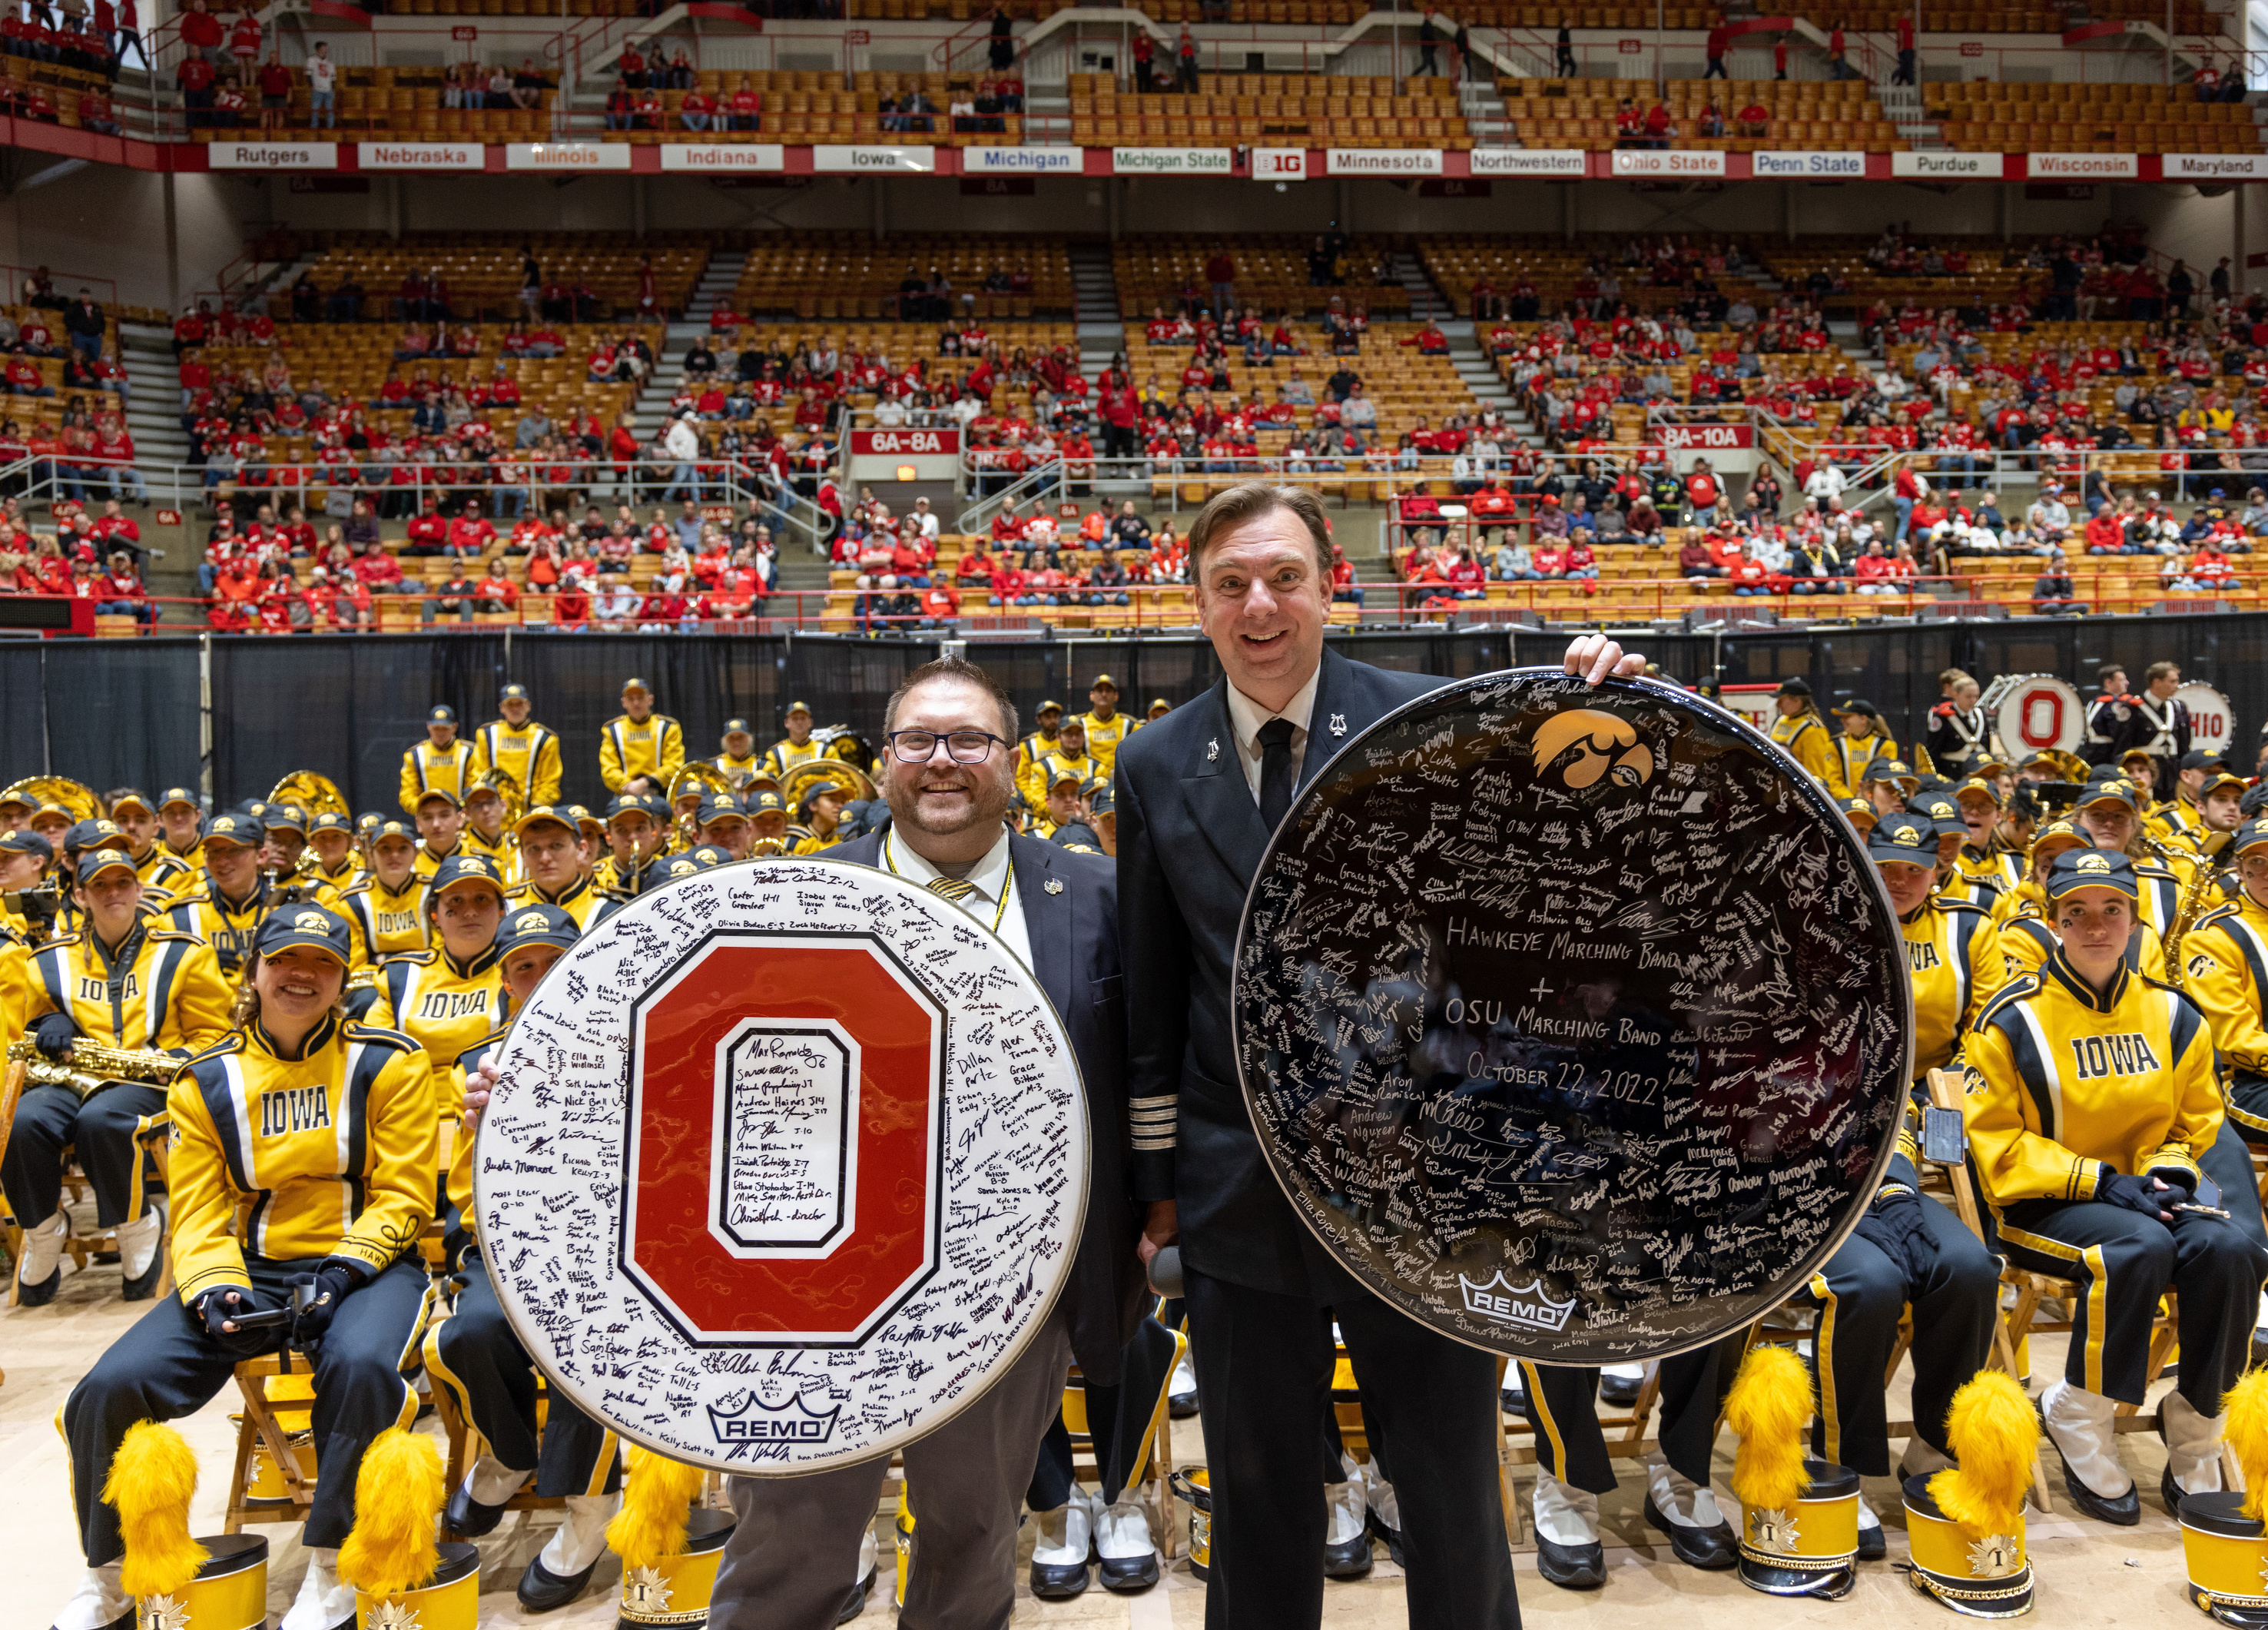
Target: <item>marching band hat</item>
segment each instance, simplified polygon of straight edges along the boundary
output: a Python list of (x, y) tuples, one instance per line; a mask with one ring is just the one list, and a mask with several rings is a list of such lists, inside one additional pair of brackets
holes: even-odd
[(103, 871), (115, 867), (132, 873), (136, 869), (130, 857), (122, 849), (107, 848), (90, 848), (77, 857), (74, 881), (81, 884), (90, 881)]
[(2090, 782), (2082, 792), (2073, 806), (2077, 810), (2102, 804), (2116, 804), (2131, 811), (2139, 811), (2139, 792), (2131, 781), (2123, 777), (2111, 777)]
[(2085, 888), (2107, 888), (2115, 889), (2132, 900), (2139, 897), (2139, 889), (2132, 862), (2122, 853), (2092, 847), (2072, 850), (2058, 854), (2051, 865), (2044, 889), (2050, 900), (2058, 900)]
[(530, 700), (529, 693), (526, 685), (515, 682), (503, 686), (498, 696), (500, 702), (513, 699)]
[(1150, 716), (1153, 719), (1163, 712), (1171, 712), (1171, 703), (1165, 697), (1153, 698), (1148, 710)]
[(0, 808), (13, 806), (28, 809), (33, 807), (33, 800), (21, 793), (11, 790), (0, 796)]
[(753, 734), (749, 724), (745, 719), (733, 718), (725, 721), (723, 731), (724, 735), (740, 734)]
[(2178, 769), (2184, 771), (2193, 771), (2214, 767), (2221, 762), (2221, 756), (2212, 751), (2201, 749), (2193, 749), (2183, 755), (2179, 761)]
[(633, 691), (645, 691), (650, 693), (650, 688), (641, 677), (632, 676), (625, 680), (621, 689), (622, 694), (626, 695)]
[(1098, 675), (1090, 687), (1090, 690), (1107, 690), (1116, 694), (1119, 689), (1114, 679), (1107, 672)]
[(703, 826), (727, 820), (746, 820), (747, 812), (737, 797), (730, 791), (711, 792), (705, 799), (698, 814), (698, 822)]
[(438, 704), (428, 712), (427, 725), (445, 724), (453, 726), (458, 722), (453, 708), (446, 704)]
[(563, 826), (572, 835), (579, 836), (579, 828), (575, 810), (571, 808), (555, 805), (543, 805), (532, 808), (523, 813), (514, 826), (515, 836), (523, 833), (533, 825), (549, 822)]
[(45, 863), (53, 860), (55, 846), (43, 836), (26, 828), (0, 835), (0, 851), (34, 853)]
[(320, 951), (333, 957), (344, 968), (351, 960), (350, 928), (346, 918), (326, 908), (310, 903), (280, 907), (262, 920), (255, 938), (254, 951), (263, 957), (288, 948), (303, 948)]
[(117, 1509), (125, 1549), (117, 1573), (118, 1584), (133, 1600), (133, 1622), (150, 1630), (258, 1630), (266, 1624), (268, 1544), (252, 1534), (193, 1538), (189, 1529), (189, 1504), (197, 1471), (194, 1451), (174, 1427), (145, 1419), (127, 1429), (100, 1496)]
[(1872, 702), (1863, 698), (1855, 697), (1833, 705), (1830, 711), (1839, 716), (1856, 716), (1879, 719), (1881, 716), (1879, 710)]
[(202, 838), (208, 844), (217, 841), (247, 848), (258, 847), (263, 839), (262, 829), (255, 819), (237, 814), (222, 814), (209, 818), (203, 827)]
[(129, 846), (128, 839), (115, 823), (106, 818), (98, 817), (77, 822), (68, 828), (62, 847), (67, 854), (102, 848), (125, 849)]
[(354, 827), (349, 817), (342, 812), (326, 812), (314, 816), (305, 829), (310, 834), (320, 831), (332, 831), (352, 832)]
[(453, 855), (440, 864), (430, 885), (428, 897), (429, 907), (452, 887), (467, 883), (483, 884), (492, 889), (501, 896), (504, 891), (503, 879), (494, 861), (482, 854), (460, 853)]
[(202, 809), (202, 800), (195, 791), (183, 785), (165, 789), (158, 798), (158, 814), (176, 804), (185, 804), (193, 808)]
[(430, 800), (438, 798), (445, 800), (453, 807), (462, 808), (463, 800), (456, 792), (446, 787), (436, 785), (428, 787), (419, 793), (416, 800), (416, 807), (422, 808), (423, 804)]
[(417, 834), (410, 823), (397, 818), (385, 818), (378, 821), (363, 834), (373, 845), (387, 837), (399, 837), (415, 844), (417, 840)]
[(1090, 815), (1094, 816), (1115, 815), (1115, 792), (1110, 781), (1103, 780), (1089, 784), (1088, 799)]
[(774, 812), (786, 813), (786, 805), (779, 792), (775, 789), (765, 789), (753, 792), (745, 799), (744, 808), (751, 815)]
[(2268, 819), (2256, 819), (2246, 822), (2238, 828), (2233, 837), (2228, 851), (2232, 855), (2240, 856), (2250, 850), (2268, 844)]
[(2216, 764), (2207, 778), (2199, 793), (2200, 800), (2224, 787), (2233, 786), (2240, 789), (2240, 798), (2242, 792), (2249, 789), (2251, 784), (2222, 765)]
[(783, 718), (790, 718), (798, 712), (802, 712), (808, 717), (813, 713), (808, 703), (798, 700), (792, 700), (784, 712)]
[(1035, 719), (1043, 716), (1050, 712), (1061, 713), (1064, 711), (1062, 703), (1051, 699), (1042, 701), (1035, 714)]
[(654, 801), (649, 795), (626, 793), (616, 795), (608, 804), (606, 820), (610, 826), (618, 817), (630, 814), (637, 814), (651, 819), (654, 818)]
[(1814, 694), (1808, 681), (1800, 676), (1792, 676), (1783, 681), (1774, 694), (1781, 696), (1793, 696), (1808, 698)]
[(1862, 836), (1873, 830), (1879, 819), (1879, 813), (1870, 800), (1863, 797), (1853, 796), (1839, 800), (1838, 806), (1849, 822), (1859, 829)]
[(2268, 1577), (2268, 1525), (2263, 1525), (2264, 1500), (2268, 1500), (2268, 1372), (2255, 1369), (2240, 1377), (2223, 1399), (2223, 1442), (2233, 1453), (2243, 1475), (2244, 1492), (2216, 1491), (2183, 1495), (2178, 1502), (2190, 1598), (2215, 1622), (2243, 1630), (2268, 1630), (2268, 1595), (2262, 1582)]
[(1054, 763), (1048, 783), (1050, 793), (1057, 786), (1067, 781), (1084, 789), (1086, 778), (1082, 771), (1064, 761), (1057, 760)]
[(1936, 822), (1939, 836), (1955, 834), (1966, 837), (1968, 829), (1961, 818), (1957, 801), (1949, 794), (1941, 791), (1928, 791), (1908, 800), (1909, 813), (1924, 814)]
[(1765, 1344), (1749, 1350), (1725, 1399), (1725, 1420), (1741, 1440), (1730, 1483), (1740, 1510), (1738, 1575), (1744, 1585), (1767, 1594), (1837, 1599), (1855, 1588), (1859, 1479), (1850, 1469), (1807, 1456), (1803, 1449), (1804, 1426), (1815, 1411), (1811, 1383), (1801, 1360), (1787, 1348)]
[(703, 844), (696, 845), (687, 852), (687, 857), (703, 868), (732, 863), (730, 852), (717, 845)]
[(575, 918), (564, 909), (547, 904), (534, 903), (508, 911), (496, 940), (496, 949), (504, 954), (532, 944), (567, 948), (580, 933)]
[(1905, 1479), (1902, 1488), (1912, 1564), (1907, 1577), (1914, 1590), (1964, 1616), (2001, 1619), (2025, 1614), (2032, 1605), (2034, 1582), (2027, 1550), (2023, 1505), (2037, 1444), (2037, 1418), (2018, 1383), (2005, 1373), (1984, 1370), (1961, 1387), (1948, 1410), (1946, 1434), (1956, 1463), (1944, 1470)]
[(1957, 803), (1962, 797), (1973, 795), (1989, 800), (1997, 808), (2003, 801), (1998, 785), (1990, 779), (1973, 777), (1962, 782), (1955, 790), (1953, 795)]
[(2135, 746), (2124, 749), (2120, 755), (2117, 762), (2121, 767), (2138, 760), (2154, 764), (2155, 757), (2146, 747)]
[(130, 805), (154, 815), (158, 809), (139, 791), (129, 789), (121, 792), (110, 800), (113, 816), (124, 808)]
[(1906, 792), (1911, 793), (1918, 789), (1919, 778), (1910, 764), (1899, 759), (1878, 757), (1871, 761), (1862, 772), (1862, 779), (1870, 782), (1884, 782), (1903, 784)]
[(578, 830), (602, 837), (605, 830), (605, 822), (585, 807), (579, 804), (572, 804), (565, 807), (567, 813), (572, 815)]
[(1868, 858), (1876, 864), (1894, 863), (1909, 864), (1934, 869), (1938, 861), (1937, 835), (1933, 822), (1907, 812), (1883, 818), (1873, 829), (1868, 838)]
[(262, 820), (266, 830), (296, 830), (304, 837), (307, 833), (306, 816), (297, 806), (285, 803), (269, 805)]
[(373, 832), (389, 818), (376, 811), (365, 811), (355, 818), (355, 830), (358, 835), (366, 836)]

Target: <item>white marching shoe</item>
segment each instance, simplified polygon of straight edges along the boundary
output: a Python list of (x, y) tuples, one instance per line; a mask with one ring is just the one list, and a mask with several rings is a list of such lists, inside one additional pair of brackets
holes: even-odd
[(566, 1516), (540, 1553), (529, 1561), (519, 1582), (516, 1593), (521, 1607), (528, 1612), (546, 1612), (565, 1605), (582, 1593), (605, 1550), (605, 1528), (622, 1502), (618, 1494), (566, 1497)]
[(121, 1258), (124, 1300), (131, 1302), (154, 1299), (164, 1265), (158, 1260), (166, 1220), (164, 1200), (157, 1200), (136, 1220), (118, 1225), (114, 1235)]
[(279, 1630), (333, 1630), (353, 1626), (357, 1617), (355, 1589), (340, 1579), (337, 1570), (337, 1549), (327, 1547), (310, 1548), (308, 1567), (297, 1597), (283, 1619)]
[(124, 1593), (122, 1583), (122, 1560), (87, 1568), (76, 1592), (52, 1620), (52, 1630), (115, 1630), (115, 1626), (132, 1626), (136, 1615), (135, 1602)]
[(2169, 1454), (2161, 1491), (2169, 1511), (2178, 1518), (2181, 1495), (2217, 1492), (2222, 1487), (2221, 1462), (2222, 1419), (2202, 1416), (2179, 1390), (2169, 1394), (2157, 1407), (2157, 1423)]
[(1089, 1583), (1088, 1561), (1093, 1548), (1094, 1513), (1088, 1494), (1074, 1481), (1065, 1505), (1033, 1515), (1036, 1533), (1030, 1567), (1030, 1586), (1035, 1596), (1044, 1600), (1069, 1599), (1084, 1592)]
[(1597, 1495), (1561, 1482), (1550, 1473), (1539, 1471), (1532, 1506), (1538, 1545), (1538, 1568), (1545, 1581), (1567, 1589), (1594, 1589), (1604, 1585), (1605, 1576)]
[(67, 1220), (60, 1209), (44, 1221), (22, 1230), (23, 1250), (18, 1270), (19, 1304), (24, 1307), (43, 1306), (53, 1301), (60, 1285), (60, 1260), (68, 1234)]
[(2135, 1484), (2116, 1455), (2115, 1401), (2072, 1385), (2066, 1379), (2058, 1378), (2042, 1390), (2036, 1405), (2047, 1436), (2062, 1463), (2067, 1491), (2079, 1508), (2090, 1516), (2121, 1526), (2132, 1526), (2139, 1522), (2139, 1501)]
[(1145, 1590), (1158, 1582), (1160, 1574), (1156, 1547), (1146, 1511), (1134, 1500), (1121, 1500), (1104, 1505), (1098, 1501), (1094, 1514), (1094, 1541), (1100, 1581), (1110, 1591), (1129, 1594)]

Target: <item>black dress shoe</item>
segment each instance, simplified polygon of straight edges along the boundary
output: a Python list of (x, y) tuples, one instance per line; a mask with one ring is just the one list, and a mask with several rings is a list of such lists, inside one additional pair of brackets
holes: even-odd
[(1323, 1547), (1323, 1569), (1326, 1578), (1344, 1580), (1364, 1577), (1372, 1570), (1373, 1558), (1367, 1527), (1340, 1545), (1326, 1542)]
[(486, 1504), (474, 1500), (471, 1494), (471, 1481), (469, 1476), (453, 1494), (446, 1508), (444, 1521), (446, 1528), (459, 1539), (468, 1540), (487, 1535), (497, 1526), (506, 1509), (505, 1503)]
[(868, 1595), (876, 1579), (876, 1570), (870, 1568), (866, 1575), (849, 1592), (835, 1622), (838, 1626), (858, 1619), (863, 1612)]
[(1168, 1398), (1169, 1417), (1174, 1420), (1184, 1420), (1196, 1416), (1199, 1411), (1197, 1393), (1192, 1391), (1171, 1393)]
[(2179, 1520), (2183, 1494), (2169, 1464), (2161, 1474), (2161, 1494), (2167, 1511)]
[(587, 1586), (597, 1565), (597, 1559), (576, 1574), (563, 1577), (553, 1575), (543, 1567), (539, 1557), (531, 1559), (519, 1581), (517, 1593), (519, 1604), (526, 1612), (537, 1613), (550, 1612), (567, 1605), (578, 1597)]
[(1407, 1567), (1400, 1529), (1388, 1526), (1373, 1510), (1367, 1513), (1366, 1519), (1366, 1527), (1386, 1545), (1391, 1560), (1398, 1567)]
[(1602, 1545), (1596, 1543), (1571, 1546), (1559, 1545), (1538, 1533), (1538, 1570), (1547, 1582), (1564, 1589), (1580, 1590), (1601, 1589), (1606, 1582)]
[(165, 1267), (164, 1254), (162, 1250), (152, 1261), (149, 1268), (142, 1275), (123, 1278), (123, 1300), (129, 1302), (153, 1300)]
[(1646, 1521), (1668, 1536), (1673, 1554), (1683, 1562), (1701, 1570), (1718, 1571), (1735, 1567), (1739, 1560), (1738, 1545), (1729, 1528), (1723, 1523), (1704, 1527), (1673, 1523), (1663, 1515), (1649, 1494), (1642, 1506)]
[(60, 1265), (47, 1279), (35, 1284), (18, 1280), (18, 1294), (19, 1306), (27, 1308), (45, 1306), (53, 1302), (58, 1292), (62, 1275)]
[(1642, 1374), (1637, 1376), (1603, 1376), (1600, 1383), (1599, 1396), (1603, 1402), (1619, 1407), (1630, 1407), (1637, 1403), (1644, 1386), (1646, 1376)]
[(1523, 1386), (1507, 1385), (1500, 1389), (1500, 1406), (1503, 1412), (1507, 1415), (1524, 1418), (1526, 1412), (1526, 1396)]
[(1856, 1557), (1862, 1560), (1880, 1560), (1887, 1555), (1886, 1531), (1878, 1524), (1872, 1528), (1862, 1527), (1859, 1528)]
[(1030, 1587), (1035, 1597), (1043, 1600), (1066, 1600), (1078, 1597), (1086, 1589), (1090, 1582), (1089, 1569), (1085, 1562), (1075, 1564), (1043, 1564), (1035, 1560), (1029, 1567)]
[(2036, 1401), (2036, 1412), (2041, 1419), (2043, 1436), (2055, 1449), (2064, 1474), (2066, 1490), (2076, 1506), (2085, 1514), (2116, 1526), (2138, 1526), (2140, 1514), (2139, 1487), (2131, 1484), (2126, 1493), (2114, 1499), (2101, 1496), (2088, 1487), (2076, 1475), (2051, 1432), (2047, 1432), (2043, 1412)]
[(1157, 1554), (1154, 1549), (1139, 1556), (1128, 1558), (1100, 1557), (1097, 1563), (1097, 1573), (1102, 1586), (1115, 1593), (1133, 1594), (1150, 1589), (1160, 1581), (1160, 1573)]

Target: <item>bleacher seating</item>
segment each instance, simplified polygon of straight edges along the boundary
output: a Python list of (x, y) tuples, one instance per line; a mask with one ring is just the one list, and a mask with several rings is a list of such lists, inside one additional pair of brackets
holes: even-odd
[(2020, 83), (1977, 81), (1926, 85), (1925, 113), (1942, 122), (1947, 144), (1962, 151), (2021, 151), (2250, 153), (2264, 150), (2260, 129), (2248, 104), (2198, 101), (2191, 87), (2148, 84)]
[(1110, 75), (1073, 74), (1069, 85), (1073, 140), (1080, 145), (1219, 144), (1467, 149), (1474, 144), (1458, 107), (1455, 82), (1445, 77), (1247, 73), (1202, 75), (1198, 94), (1122, 94)]
[(520, 314), (521, 247), (532, 247), (547, 281), (586, 282), (604, 308), (635, 309), (641, 260), (652, 257), (660, 301), (666, 311), (684, 308), (711, 252), (710, 234), (659, 231), (637, 240), (615, 233), (529, 232), (488, 239), (452, 232), (409, 232), (396, 240), (377, 232), (327, 232), (301, 234), (304, 242), (321, 252), (312, 276), (319, 289), (328, 294), (351, 273), (365, 287), (365, 317), (385, 318), (391, 311), (390, 299), (408, 272), (438, 269), (449, 286), (453, 318), (511, 317)]
[[(974, 313), (989, 318), (1068, 317), (1072, 312), (1072, 289), (1067, 246), (1059, 239), (970, 234), (895, 234), (880, 240), (864, 232), (795, 232), (763, 234), (752, 248), (731, 299), (742, 315), (873, 320), (895, 315), (899, 286), (909, 265), (924, 278), (933, 266), (942, 270), (957, 292), (975, 294)], [(986, 293), (981, 285), (995, 269), (1012, 277), (1020, 269), (1030, 275), (1030, 293)]]
[[(1668, 83), (1664, 101), (1675, 123), (1677, 148), (1749, 152), (1762, 148), (1807, 151), (1896, 151), (1906, 147), (1863, 81), (1817, 79), (1784, 82), (1677, 80)], [(1608, 151), (1616, 144), (1616, 113), (1624, 97), (1634, 97), (1641, 113), (1652, 105), (1653, 87), (1646, 81), (1594, 79), (1505, 79), (1497, 87), (1525, 145)], [(1753, 104), (1770, 109), (1773, 116), (1761, 136), (1741, 136), (1735, 116)], [(1727, 134), (1713, 138), (1698, 134), (1698, 119), (1712, 100), (1724, 120)]]
[[(1485, 280), (1502, 299), (1524, 281), (1534, 286), (1543, 313), (1557, 313), (1576, 294), (1594, 258), (1604, 254), (1617, 269), (1622, 290), (1616, 299), (1635, 311), (1657, 311), (1684, 299), (1689, 291), (1680, 284), (1653, 284), (1646, 268), (1621, 268), (1618, 258), (1627, 240), (1624, 234), (1587, 234), (1570, 240), (1558, 235), (1454, 234), (1420, 239), (1418, 251), (1429, 277), (1460, 314), (1469, 314), (1473, 287)], [(1727, 271), (1713, 276), (1718, 288), (1729, 299), (1744, 293), (1759, 306), (1769, 302), (1761, 271), (1746, 276)]]
[[(1402, 432), (1415, 429), (1420, 420), (1437, 429), (1456, 413), (1477, 414), (1480, 406), (1447, 356), (1425, 356), (1400, 343), (1422, 326), (1415, 323), (1375, 323), (1362, 339), (1359, 354), (1340, 358), (1317, 352), (1306, 358), (1278, 358), (1272, 366), (1248, 367), (1233, 353), (1228, 363), (1233, 393), (1248, 404), (1272, 404), (1278, 386), (1290, 376), (1294, 365), (1319, 400), (1325, 399), (1324, 383), (1342, 365), (1357, 374), (1378, 412), (1375, 441), (1389, 447)], [(1180, 372), (1191, 354), (1189, 346), (1151, 343), (1138, 327), (1130, 326), (1125, 336), (1129, 368), (1137, 387), (1145, 388), (1153, 381), (1169, 398), (1178, 387)], [(1260, 453), (1276, 457), (1294, 431), (1314, 428), (1317, 423), (1313, 408), (1300, 408), (1295, 426), (1262, 429), (1258, 433)], [(1234, 476), (1215, 476), (1213, 486), (1232, 484)], [(1193, 475), (1184, 480), (1192, 489), (1205, 483)], [(1304, 336), (1313, 345), (1317, 336), (1309, 329)], [(1368, 482), (1357, 472), (1346, 479)]]
[(1315, 240), (1294, 234), (1253, 235), (1225, 242), (1219, 236), (1188, 235), (1125, 237), (1113, 246), (1114, 273), (1123, 315), (1131, 323), (1147, 319), (1156, 305), (1175, 310), (1185, 291), (1195, 289), (1201, 298), (1210, 299), (1204, 271), (1207, 260), (1220, 248), (1231, 250), (1235, 262), (1238, 303), (1299, 314), (1322, 313), (1335, 297), (1350, 309), (1366, 305), (1374, 319), (1404, 315), (1410, 310), (1410, 291), (1396, 281), (1378, 282), (1376, 269), (1388, 264), (1389, 249), (1383, 240), (1359, 238), (1351, 240), (1342, 259), (1348, 281), (1336, 286), (1313, 284), (1307, 259)]

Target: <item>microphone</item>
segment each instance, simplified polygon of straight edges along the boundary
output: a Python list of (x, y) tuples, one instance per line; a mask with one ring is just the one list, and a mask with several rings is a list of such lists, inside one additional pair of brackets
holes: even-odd
[(1153, 1256), (1148, 1268), (1148, 1281), (1152, 1288), (1160, 1295), (1171, 1299), (1182, 1297), (1184, 1292), (1181, 1253), (1177, 1243), (1161, 1247)]

